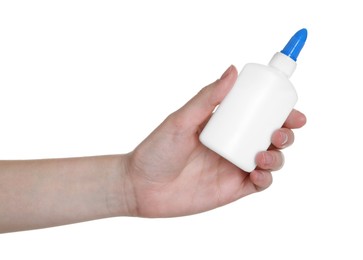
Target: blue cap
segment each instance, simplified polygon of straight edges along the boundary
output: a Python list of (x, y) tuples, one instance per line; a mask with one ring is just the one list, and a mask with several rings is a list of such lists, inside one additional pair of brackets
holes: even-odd
[(281, 52), (295, 61), (296, 61), (299, 54), (304, 45), (307, 38), (307, 30), (304, 28), (294, 34), (293, 36)]

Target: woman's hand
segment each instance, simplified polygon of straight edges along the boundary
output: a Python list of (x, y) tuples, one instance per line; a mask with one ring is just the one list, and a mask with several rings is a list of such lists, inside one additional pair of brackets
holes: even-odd
[(139, 145), (134, 151), (127, 155), (126, 175), (133, 190), (133, 195), (128, 205), (133, 215), (145, 217), (169, 217), (193, 214), (209, 210), (229, 203), (249, 194), (266, 189), (272, 182), (271, 172), (279, 169), (283, 166), (284, 158), (280, 150), (291, 145), (294, 140), (294, 135), (291, 129), (302, 127), (306, 121), (305, 115), (295, 110), (291, 112), (283, 127), (273, 134), (271, 147), (268, 151), (259, 153), (256, 158), (257, 167), (252, 173), (246, 173), (217, 154), (202, 145), (198, 138), (200, 133), (216, 106), (220, 103), (236, 81), (237, 73), (235, 67), (231, 66), (222, 76), (221, 78), (203, 89), (180, 109), (172, 114)]

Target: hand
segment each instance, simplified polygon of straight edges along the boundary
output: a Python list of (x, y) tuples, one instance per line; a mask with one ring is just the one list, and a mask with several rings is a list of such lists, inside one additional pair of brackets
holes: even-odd
[(184, 106), (172, 114), (132, 152), (128, 154), (127, 165), (127, 177), (133, 188), (133, 197), (129, 203), (129, 207), (133, 209), (133, 215), (145, 217), (169, 217), (193, 214), (209, 210), (229, 203), (249, 194), (266, 189), (272, 182), (271, 171), (280, 169), (283, 164), (283, 156), (280, 150), (292, 144), (295, 138), (291, 129), (302, 127), (306, 121), (305, 116), (300, 112), (293, 110), (282, 128), (278, 130), (273, 134), (271, 147), (268, 151), (259, 153), (256, 158), (257, 168), (251, 173), (244, 172), (240, 169), (204, 146), (199, 141), (198, 136), (211, 115), (214, 109), (222, 100), (232, 87), (237, 77), (237, 71), (232, 65), (222, 76), (221, 78), (203, 89)]

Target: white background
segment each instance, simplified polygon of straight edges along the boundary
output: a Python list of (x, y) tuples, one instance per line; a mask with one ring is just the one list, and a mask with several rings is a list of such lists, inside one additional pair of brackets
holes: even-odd
[(150, 259), (331, 259), (363, 259), (362, 162), (362, 76), (363, 42), (362, 29), (363, 19), (360, 1), (271, 1), (267, 0), (233, 1), (76, 1), (6, 1), (0, 1), (0, 159), (27, 159), (97, 155), (129, 152), (149, 134), (167, 115), (180, 107), (204, 86), (217, 79), (230, 64), (235, 64), (239, 70), (248, 62), (267, 63), (274, 53), (281, 50), (287, 41), (298, 30), (306, 26), (309, 32), (308, 40), (298, 60), (298, 67), (291, 79), (300, 95), (296, 108), (307, 114), (308, 124), (304, 128), (296, 131), (296, 144), (286, 151), (286, 165), (281, 171), (274, 173), (274, 184), (267, 190), (212, 211), (193, 216), (169, 219), (115, 218), (41, 230), (0, 235), (0, 259), (9, 259)]

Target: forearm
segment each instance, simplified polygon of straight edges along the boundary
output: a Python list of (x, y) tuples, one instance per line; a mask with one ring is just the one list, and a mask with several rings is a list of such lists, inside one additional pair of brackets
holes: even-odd
[(131, 215), (128, 198), (132, 190), (127, 182), (127, 178), (123, 178), (126, 173), (125, 160), (125, 155), (114, 155), (112, 156), (105, 156), (59, 159), (19, 161), (0, 161), (0, 232), (7, 232), (47, 227), (91, 220), (122, 215)]

